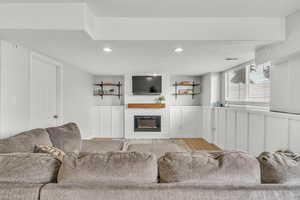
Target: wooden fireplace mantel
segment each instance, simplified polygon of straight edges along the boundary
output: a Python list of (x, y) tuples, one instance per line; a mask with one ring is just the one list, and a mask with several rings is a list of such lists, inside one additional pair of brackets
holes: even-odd
[(147, 104), (137, 103), (139, 104), (128, 104), (128, 108), (147, 108), (158, 109), (165, 108), (165, 104), (154, 104), (156, 103), (150, 104), (151, 103)]

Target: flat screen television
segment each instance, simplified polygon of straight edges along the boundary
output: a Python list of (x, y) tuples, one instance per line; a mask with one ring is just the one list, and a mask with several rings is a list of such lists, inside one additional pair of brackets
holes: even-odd
[(160, 76), (133, 76), (132, 79), (132, 91), (134, 95), (157, 95), (161, 94), (162, 84), (162, 77)]

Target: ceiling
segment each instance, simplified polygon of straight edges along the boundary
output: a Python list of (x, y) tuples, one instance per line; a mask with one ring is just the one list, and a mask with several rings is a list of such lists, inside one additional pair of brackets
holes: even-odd
[(59, 2), (63, 3), (68, 2), (86, 2), (95, 15), (106, 17), (156, 17), (154, 18), (166, 17), (170, 18), (175, 17), (231, 17), (284, 17), (300, 9), (300, 0), (0, 0), (0, 2), (27, 2), (25, 3), (34, 2), (44, 3), (47, 2)]
[(89, 6), (97, 16), (130, 17), (283, 17), (295, 11), (300, 8), (300, 0), (86, 0)]
[[(72, 31), (68, 32), (60, 31), (2, 31), (0, 33), (0, 37), (7, 40), (17, 42), (44, 54), (57, 58), (64, 62), (69, 63), (93, 74), (107, 74), (118, 75), (133, 72), (168, 72), (172, 74), (198, 75), (210, 72), (223, 70), (254, 58), (254, 49), (259, 45), (266, 44), (261, 42), (245, 41), (149, 41), (93, 41), (83, 32), (76, 32)], [(182, 47), (185, 51), (180, 54), (173, 53), (176, 47)], [(102, 51), (102, 47), (111, 47), (113, 51), (109, 54)], [(225, 57), (236, 57), (240, 59), (236, 61), (226, 61)]]
[[(210, 72), (225, 70), (254, 58), (254, 51), (257, 47), (271, 43), (273, 41), (155, 41), (124, 41), (96, 41), (91, 39), (84, 31), (22, 30), (0, 30), (0, 39), (4, 39), (18, 43), (42, 53), (78, 67), (92, 74), (106, 74), (119, 75), (131, 72), (168, 72), (173, 74), (198, 75)], [(282, 18), (294, 12), (300, 8), (300, 0), (0, 0), (0, 3), (35, 2), (43, 3), (54, 2), (58, 3), (85, 2), (97, 17), (103, 17), (150, 18), (174, 18), (205, 17), (258, 17), (267, 18), (277, 17)], [(185, 51), (180, 54), (173, 53), (175, 47), (182, 47)], [(102, 47), (110, 47), (114, 50), (109, 54), (102, 51)], [(226, 61), (225, 57), (237, 57), (238, 61)]]

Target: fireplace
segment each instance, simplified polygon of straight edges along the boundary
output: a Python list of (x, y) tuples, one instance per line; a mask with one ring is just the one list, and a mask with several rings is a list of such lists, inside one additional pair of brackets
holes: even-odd
[(152, 116), (146, 115), (148, 116), (134, 116), (134, 131), (137, 132), (161, 132), (161, 116)]

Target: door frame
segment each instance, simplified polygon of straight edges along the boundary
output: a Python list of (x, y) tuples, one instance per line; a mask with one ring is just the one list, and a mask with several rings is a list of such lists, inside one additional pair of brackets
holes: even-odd
[(29, 87), (30, 93), (30, 106), (29, 104), (30, 112), (30, 127), (33, 128), (39, 128), (37, 127), (32, 127), (32, 116), (33, 118), (32, 109), (32, 100), (31, 102), (32, 96), (32, 70), (33, 60), (36, 59), (42, 62), (56, 66), (56, 93), (56, 108), (58, 117), (57, 121), (57, 125), (59, 125), (63, 123), (63, 64), (59, 62), (58, 61), (48, 57), (36, 52), (31, 51), (30, 54), (29, 72), (29, 76), (30, 88)]

